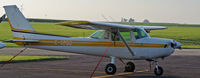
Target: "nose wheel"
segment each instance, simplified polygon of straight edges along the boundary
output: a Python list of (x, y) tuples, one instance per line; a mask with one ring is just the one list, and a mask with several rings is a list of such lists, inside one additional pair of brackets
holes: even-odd
[(161, 76), (163, 73), (164, 72), (162, 67), (159, 66), (157, 61), (155, 61), (156, 66), (154, 70), (154, 72), (156, 76)]
[(162, 67), (159, 66), (155, 68), (154, 71), (155, 75), (157, 76), (161, 76), (163, 74), (163, 70)]

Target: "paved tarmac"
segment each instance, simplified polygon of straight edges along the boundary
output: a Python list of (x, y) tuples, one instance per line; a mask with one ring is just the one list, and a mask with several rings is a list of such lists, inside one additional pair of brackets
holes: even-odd
[[(64, 60), (44, 61), (32, 62), (14, 63), (8, 64), (3, 68), (0, 69), (0, 78), (89, 78), (92, 71), (101, 57), (92, 56), (69, 53), (68, 53), (53, 51), (42, 50), (36, 49), (28, 49), (23, 53), (20, 55), (32, 55), (59, 56), (66, 56), (71, 58), (67, 60)], [(128, 72), (123, 72), (124, 70), (124, 65), (118, 60), (116, 60), (116, 64), (118, 69), (116, 74), (114, 75), (106, 75), (104, 71), (104, 67), (110, 62), (110, 59), (106, 58), (102, 61), (98, 68), (93, 77), (96, 78), (199, 78), (200, 76), (200, 61), (199, 63), (200, 57), (200, 49), (184, 49), (182, 50), (176, 50), (174, 54), (168, 57), (163, 60), (159, 60), (159, 64), (163, 67), (164, 71), (164, 72), (163, 76), (158, 77), (154, 75), (153, 70), (149, 72), (149, 63), (145, 61), (141, 60), (134, 60), (134, 62), (136, 66), (136, 72), (126, 73)], [(5, 49), (0, 49), (0, 54), (4, 54), (13, 55), (23, 49), (24, 48), (3, 48)], [(154, 69), (154, 66), (152, 66), (152, 69)], [(130, 60), (126, 60), (126, 62), (128, 61)]]

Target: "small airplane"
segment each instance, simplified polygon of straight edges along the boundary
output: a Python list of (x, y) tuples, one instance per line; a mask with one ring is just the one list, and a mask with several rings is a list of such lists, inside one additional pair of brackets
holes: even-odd
[(0, 42), (0, 49), (4, 48), (6, 45), (4, 43)]
[[(163, 69), (158, 64), (158, 63), (157, 59), (162, 58), (169, 56), (173, 53), (176, 48), (181, 48), (182, 44), (172, 39), (151, 38), (148, 34), (147, 32), (150, 32), (150, 30), (154, 30), (165, 29), (168, 27), (158, 26), (136, 26), (116, 24), (106, 23), (95, 22), (85, 21), (71, 21), (59, 23), (57, 24), (60, 25), (67, 26), (75, 28), (86, 29), (92, 29), (99, 30), (93, 34), (89, 37), (74, 37), (58, 35), (49, 34), (36, 32), (32, 26), (29, 23), (17, 7), (16, 5), (7, 5), (9, 6), (4, 6), (4, 7), (13, 36), (13, 40), (8, 40), (5, 42), (11, 42), (25, 47), (32, 48), (51, 50), (66, 52), (76, 53), (90, 55), (98, 56), (102, 56), (107, 48), (109, 48), (105, 56), (110, 58), (111, 62), (110, 63), (106, 65), (105, 70), (106, 74), (115, 74), (117, 70), (115, 63), (116, 58), (123, 62), (123, 60), (141, 60), (154, 61), (155, 63), (155, 67), (154, 71), (155, 75), (159, 76), (163, 74)], [(133, 62), (128, 62), (125, 66), (125, 71), (128, 72), (132, 72), (135, 70), (135, 66)]]

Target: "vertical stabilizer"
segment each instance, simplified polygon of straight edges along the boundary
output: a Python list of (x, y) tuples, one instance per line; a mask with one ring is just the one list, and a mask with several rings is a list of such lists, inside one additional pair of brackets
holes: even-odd
[(18, 9), (16, 5), (10, 5), (8, 6), (4, 6), (5, 11), (7, 15), (8, 19), (9, 22), (12, 30), (21, 31), (25, 31), (23, 30), (27, 31), (26, 30), (30, 31), (34, 31), (33, 27), (31, 26), (29, 22), (28, 22), (24, 16), (20, 11), (19, 8)]
[(26, 19), (24, 16), (17, 7), (16, 5), (11, 5), (7, 6), (4, 6), (5, 11), (8, 18), (8, 21), (10, 25), (12, 32), (14, 41), (12, 40), (11, 42), (20, 42), (15, 40), (19, 40), (34, 39), (42, 39), (40, 38), (46, 39), (58, 37), (60, 38), (60, 37), (64, 38), (62, 37), (69, 37), (67, 36), (62, 36), (50, 34), (36, 32)]

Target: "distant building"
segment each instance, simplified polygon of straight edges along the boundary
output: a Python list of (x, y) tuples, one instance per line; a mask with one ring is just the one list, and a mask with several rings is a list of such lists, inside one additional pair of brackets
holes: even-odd
[(127, 22), (129, 20), (127, 19), (122, 17), (121, 20), (121, 22)]
[(134, 23), (135, 20), (132, 18), (130, 18), (128, 22), (130, 23)]
[(125, 18), (124, 17), (124, 22), (127, 22), (129, 20)]
[(124, 22), (124, 18), (122, 16), (121, 21), (122, 22)]
[(146, 24), (150, 23), (148, 19), (146, 19), (142, 22), (145, 24)]

